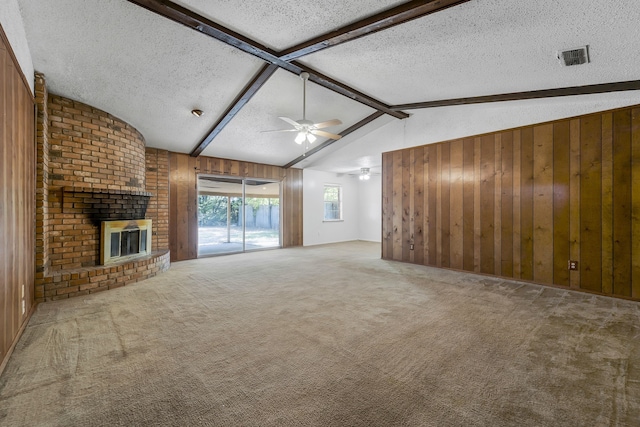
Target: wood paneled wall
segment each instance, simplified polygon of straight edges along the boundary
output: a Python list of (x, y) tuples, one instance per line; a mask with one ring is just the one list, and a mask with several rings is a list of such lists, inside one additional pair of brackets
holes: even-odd
[(0, 373), (4, 366), (24, 324), (28, 318), (34, 303), (33, 295), (35, 256), (35, 120), (34, 101), (28, 85), (3, 31), (0, 26)]
[[(640, 107), (637, 106), (489, 134), (422, 146), (383, 154), (383, 192), (382, 257), (386, 259), (488, 274), (622, 297), (640, 299)], [(568, 260), (578, 261), (578, 270), (569, 272)]]
[(171, 262), (197, 258), (198, 232), (197, 209), (197, 174), (205, 174), (269, 179), (283, 182), (282, 206), (283, 216), (282, 228), (283, 236), (282, 247), (298, 246), (302, 245), (302, 170), (296, 169), (285, 169), (275, 166), (200, 156), (195, 158), (185, 154), (169, 153), (169, 183), (170, 187), (169, 216), (169, 243), (171, 254)]

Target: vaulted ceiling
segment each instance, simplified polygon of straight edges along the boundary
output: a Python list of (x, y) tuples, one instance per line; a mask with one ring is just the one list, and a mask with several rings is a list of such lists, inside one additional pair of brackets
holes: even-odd
[[(48, 1), (18, 0), (35, 69), (45, 74), (50, 91), (98, 107), (134, 125), (144, 136), (148, 146), (187, 153), (289, 166), (311, 164), (309, 160), (346, 147), (374, 130), (396, 123), (426, 109), (454, 105), (523, 100), (601, 92), (615, 98), (625, 91), (640, 89), (640, 10), (636, 0), (550, 0), (528, 1), (500, 0), (430, 0), (420, 1), (360, 0), (356, 2), (293, 0), (248, 1), (164, 0), (64, 0)], [(307, 117), (316, 122), (339, 117), (343, 124), (326, 130), (348, 136), (319, 151), (325, 139), (319, 139), (303, 161), (301, 147), (293, 142), (294, 133), (264, 133), (260, 131), (288, 128), (278, 117), (302, 118), (302, 86), (300, 70), (311, 74), (307, 92)], [(562, 68), (555, 56), (558, 50), (589, 45), (590, 64)], [(357, 150), (342, 150), (340, 162), (343, 170), (359, 167)], [(620, 103), (634, 102), (637, 92), (626, 92)], [(194, 108), (205, 111), (199, 119), (190, 113)], [(371, 146), (373, 157), (385, 148)]]

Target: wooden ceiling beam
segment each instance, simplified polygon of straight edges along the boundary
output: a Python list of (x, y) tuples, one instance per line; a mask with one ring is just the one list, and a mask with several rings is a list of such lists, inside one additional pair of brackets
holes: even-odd
[(279, 53), (279, 58), (286, 61), (291, 61), (306, 55), (350, 41), (386, 29), (469, 1), (470, 0), (413, 0), (343, 27), (314, 38)]
[(190, 156), (195, 157), (199, 156), (202, 152), (222, 130), (261, 88), (275, 72), (279, 68), (273, 64), (265, 64), (262, 68), (245, 87), (222, 115), (209, 132), (190, 153)]
[[(291, 161), (285, 165), (282, 166), (282, 168), (289, 168), (305, 159), (314, 154), (336, 142), (336, 140), (331, 139), (327, 139), (327, 140), (308, 151), (304, 154)], [(368, 116), (350, 127), (339, 133), (343, 137), (344, 137), (366, 125), (370, 123), (385, 114), (380, 111), (376, 111), (376, 112)]]
[(275, 52), (261, 44), (210, 20), (188, 9), (167, 0), (126, 0), (131, 3), (135, 4), (168, 19), (204, 34), (270, 63), (279, 63), (284, 61), (280, 60)]
[(310, 75), (310, 80), (326, 88), (370, 107), (384, 112), (397, 118), (405, 118), (409, 116), (404, 113), (390, 108), (390, 106), (374, 98), (364, 94), (350, 87), (345, 84), (329, 78), (300, 64), (290, 62), (280, 59), (277, 53), (261, 44), (214, 22), (188, 9), (167, 0), (127, 0), (130, 2), (166, 18), (192, 29), (261, 59), (270, 64), (276, 65), (281, 68), (297, 75), (306, 70)]
[(319, 85), (372, 108), (400, 119), (408, 118), (410, 115), (399, 110), (393, 109), (388, 105), (333, 79), (310, 67), (293, 61), (291, 64), (299, 69), (300, 72), (305, 71), (309, 73), (309, 80)]
[(462, 105), (523, 100), (527, 100), (545, 98), (594, 94), (624, 91), (640, 90), (640, 80), (629, 81), (599, 84), (530, 91), (492, 95), (422, 102), (398, 105), (390, 107), (394, 110), (407, 110)]

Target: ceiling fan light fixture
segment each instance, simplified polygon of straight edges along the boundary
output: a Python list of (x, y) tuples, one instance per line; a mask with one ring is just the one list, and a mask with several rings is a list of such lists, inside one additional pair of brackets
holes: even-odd
[(370, 178), (370, 168), (361, 168), (361, 172), (359, 176), (359, 179), (362, 180), (369, 180)]
[(308, 148), (308, 144), (312, 144), (317, 140), (318, 136), (338, 140), (343, 136), (337, 134), (331, 133), (320, 129), (339, 125), (343, 123), (338, 119), (333, 119), (320, 122), (314, 122), (306, 119), (306, 83), (309, 77), (309, 73), (303, 72), (299, 74), (303, 84), (302, 115), (302, 119), (296, 120), (283, 116), (277, 117), (293, 127), (293, 129), (282, 129), (270, 131), (261, 131), (264, 132), (298, 132), (294, 140), (299, 145), (305, 144), (305, 152)]

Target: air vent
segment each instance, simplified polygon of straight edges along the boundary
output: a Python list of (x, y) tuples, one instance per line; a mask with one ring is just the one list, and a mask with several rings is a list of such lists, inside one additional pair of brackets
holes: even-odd
[(571, 66), (584, 64), (589, 62), (588, 46), (576, 48), (557, 52), (557, 57), (561, 64), (565, 66)]

